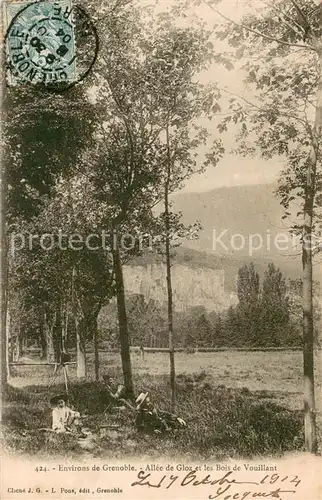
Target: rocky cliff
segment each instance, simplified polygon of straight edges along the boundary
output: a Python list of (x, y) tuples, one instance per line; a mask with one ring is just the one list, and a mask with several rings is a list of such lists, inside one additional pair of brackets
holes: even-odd
[[(177, 311), (184, 311), (196, 306), (203, 306), (209, 311), (220, 311), (229, 307), (229, 305), (237, 303), (234, 295), (226, 292), (224, 288), (224, 270), (216, 270), (204, 267), (191, 267), (187, 265), (179, 264), (174, 264), (172, 268), (172, 279), (174, 304)], [(128, 266), (124, 266), (124, 275), (125, 289), (127, 294), (142, 294), (148, 302), (151, 299), (163, 305), (167, 300), (166, 267), (163, 263), (149, 264), (144, 265)]]

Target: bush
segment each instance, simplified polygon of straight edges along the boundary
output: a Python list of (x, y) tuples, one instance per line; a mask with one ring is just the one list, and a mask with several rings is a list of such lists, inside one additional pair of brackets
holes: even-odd
[(72, 385), (70, 391), (70, 398), (76, 408), (82, 413), (88, 413), (90, 414), (101, 413), (104, 411), (111, 401), (111, 398), (108, 389), (104, 385), (104, 384), (92, 382), (83, 382), (81, 383), (77, 383)]

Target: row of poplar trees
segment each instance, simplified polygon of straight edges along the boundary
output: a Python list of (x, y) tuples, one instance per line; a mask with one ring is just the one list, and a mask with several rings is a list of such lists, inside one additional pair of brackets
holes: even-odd
[[(6, 187), (6, 254), (4, 260), (7, 284), (5, 297), (6, 321), (4, 329), (24, 334), (18, 323), (26, 313), (33, 317), (44, 351), (58, 353), (65, 348), (66, 334), (71, 316), (76, 337), (77, 377), (87, 377), (86, 342), (93, 340), (95, 348), (95, 373), (98, 380), (97, 317), (103, 305), (113, 297), (117, 299), (119, 337), (125, 388), (129, 398), (134, 396), (130, 352), (130, 343), (122, 268), (125, 263), (140, 252), (139, 244), (146, 238), (164, 256), (167, 270), (169, 348), (173, 407), (175, 403), (175, 376), (172, 311), (171, 250), (178, 239), (195, 234), (198, 224), (186, 227), (171, 209), (170, 194), (181, 187), (191, 175), (218, 161), (223, 152), (220, 143), (209, 139), (210, 133), (202, 123), (216, 113), (219, 94), (216, 84), (200, 85), (197, 75), (210, 66), (214, 56), (213, 44), (208, 40), (211, 35), (202, 24), (177, 26), (172, 13), (155, 13), (132, 2), (121, 0), (100, 9), (100, 18), (95, 17), (99, 5), (88, 3), (99, 42), (98, 57), (90, 76), (80, 84), (64, 90), (40, 86), (23, 86), (5, 89), (6, 116), (5, 141)], [(91, 26), (76, 26), (76, 34), (91, 36)], [(153, 210), (158, 203), (163, 205), (163, 211), (157, 215)], [(88, 50), (98, 48), (88, 40)], [(200, 156), (197, 151), (202, 147), (206, 153)]]

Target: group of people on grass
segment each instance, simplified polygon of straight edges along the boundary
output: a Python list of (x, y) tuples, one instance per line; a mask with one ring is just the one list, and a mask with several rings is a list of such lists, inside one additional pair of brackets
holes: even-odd
[[(135, 413), (135, 424), (138, 431), (145, 432), (152, 432), (158, 434), (162, 434), (166, 432), (176, 431), (186, 426), (186, 422), (181, 418), (169, 412), (159, 410), (153, 405), (148, 392), (142, 392), (136, 399), (134, 405), (123, 397), (124, 393), (124, 386), (120, 385), (115, 393), (112, 392), (110, 387), (107, 383), (111, 399), (116, 406), (119, 403), (124, 404)], [(77, 435), (80, 438), (85, 438), (87, 435), (83, 428), (81, 416), (79, 412), (72, 409), (68, 406), (68, 396), (65, 394), (60, 394), (52, 397), (50, 401), (52, 408), (52, 430), (56, 433), (69, 433)]]

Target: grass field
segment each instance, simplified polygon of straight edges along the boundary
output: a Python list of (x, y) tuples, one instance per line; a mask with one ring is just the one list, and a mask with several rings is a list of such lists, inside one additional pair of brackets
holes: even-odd
[[(176, 353), (175, 357), (177, 374), (197, 374), (204, 371), (216, 386), (221, 385), (237, 389), (246, 388), (252, 391), (268, 391), (274, 393), (275, 397), (292, 409), (302, 409), (302, 353), (298, 351), (290, 351), (270, 352), (224, 351), (226, 352), (202, 353)], [(169, 358), (167, 353), (163, 352), (154, 353), (150, 352), (145, 353), (143, 361), (138, 353), (134, 352), (132, 356), (132, 363), (133, 373), (143, 377), (146, 373), (153, 377), (159, 375), (167, 375), (169, 370)], [(49, 385), (52, 381), (53, 367), (44, 366), (19, 366), (12, 369), (15, 375), (12, 379), (12, 384), (17, 387), (42, 384)], [(102, 375), (112, 371), (118, 373), (121, 381), (122, 377), (120, 358), (118, 353), (100, 352), (100, 367)], [(322, 405), (321, 397), (322, 389), (322, 362), (321, 351), (317, 351), (315, 360), (317, 408), (321, 411)], [(93, 379), (93, 356), (88, 354), (88, 372), (89, 379)], [(72, 364), (69, 368), (69, 375), (71, 380), (75, 380), (76, 370)], [(63, 374), (59, 373), (56, 381), (63, 381)]]
[[(279, 456), (287, 452), (302, 451), (304, 446), (301, 377), (302, 363), (301, 352), (250, 352), (176, 353), (177, 385), (177, 414), (187, 421), (188, 427), (176, 436), (141, 435), (135, 429), (133, 412), (125, 408), (121, 411), (113, 407), (104, 412), (109, 402), (109, 395), (104, 384), (93, 382), (93, 355), (88, 356), (88, 381), (78, 381), (75, 376), (75, 366), (69, 366), (70, 395), (73, 406), (82, 413), (88, 415), (87, 425), (95, 437), (88, 450), (71, 436), (40, 433), (38, 428), (51, 426), (51, 411), (49, 400), (52, 395), (64, 389), (63, 373), (59, 373), (54, 381), (52, 374), (53, 368), (46, 366), (14, 366), (10, 389), (4, 402), (4, 447), (10, 453), (20, 453), (29, 455), (77, 457), (83, 454), (106, 458), (139, 457), (144, 459), (161, 457), (181, 457), (186, 460), (197, 458), (210, 458), (214, 459)], [(132, 354), (133, 375), (136, 393), (149, 390), (152, 399), (160, 409), (169, 410), (170, 394), (167, 353), (146, 353), (143, 361), (137, 352)], [(100, 353), (101, 374), (108, 374), (113, 378), (115, 386), (122, 381), (122, 375), (119, 355), (114, 353)], [(118, 429), (102, 433), (102, 425), (117, 425)], [(317, 396), (320, 397), (321, 373), (317, 373)], [(320, 399), (318, 399), (318, 422), (321, 427)], [(322, 368), (317, 357), (317, 368)]]

